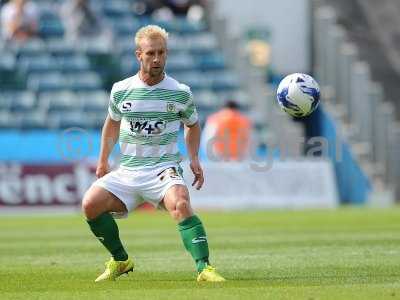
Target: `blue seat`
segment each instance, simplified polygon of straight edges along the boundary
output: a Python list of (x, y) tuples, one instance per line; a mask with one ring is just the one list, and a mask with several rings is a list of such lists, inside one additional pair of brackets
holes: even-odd
[(100, 78), (96, 73), (92, 72), (85, 72), (83, 73), (79, 72), (81, 73), (70, 73), (65, 75), (65, 79), (68, 88), (75, 92), (82, 91), (90, 91), (102, 89), (102, 82)]
[(50, 38), (46, 40), (46, 44), (45, 44), (47, 52), (56, 57), (63, 56), (71, 56), (75, 54), (76, 53), (75, 49), (76, 45), (73, 44), (69, 41), (63, 38), (56, 37), (54, 38)]
[(212, 83), (212, 89), (215, 91), (234, 90), (237, 90), (239, 87), (238, 79), (237, 78), (234, 74), (224, 73), (224, 75), (222, 76), (217, 77), (213, 78)]
[(48, 114), (49, 123), (51, 123), (53, 127), (62, 129), (65, 128), (78, 127), (83, 128), (87, 128), (88, 121), (86, 117), (82, 114), (82, 111), (78, 110), (74, 111), (67, 111), (69, 112), (55, 111), (53, 112)]
[(49, 8), (45, 9), (43, 9), (41, 13), (38, 27), (39, 35), (43, 38), (62, 37), (64, 34), (64, 27), (58, 15), (53, 9)]
[(23, 57), (28, 57), (33, 58), (44, 53), (46, 48), (43, 40), (36, 38), (34, 39), (30, 39), (25, 42), (26, 43), (12, 45), (11, 47), (14, 53), (16, 53), (16, 54), (18, 58)]
[(190, 37), (189, 50), (191, 54), (200, 55), (208, 55), (212, 53), (213, 52), (217, 51), (218, 47), (218, 43), (216, 38), (213, 34), (205, 32), (200, 34), (194, 35)]
[(187, 35), (191, 35), (203, 32), (207, 29), (206, 23), (202, 22), (190, 22), (185, 18), (177, 18), (175, 21), (175, 30), (181, 34)]
[(215, 108), (219, 103), (219, 96), (210, 90), (199, 90), (194, 93), (193, 96), (197, 107), (211, 107)]
[(0, 58), (0, 70), (13, 70), (15, 69), (16, 61), (15, 56), (10, 52), (0, 52), (1, 53)]
[(193, 58), (192, 56), (185, 53), (186, 54), (174, 55), (170, 55), (167, 61), (166, 69), (168, 72), (185, 71), (193, 70), (194, 66), (193, 62)]
[(120, 18), (127, 17), (131, 16), (131, 9), (130, 4), (128, 1), (114, 0), (112, 1), (104, 2), (102, 12), (103, 10), (103, 15), (108, 18)]
[(15, 128), (19, 127), (19, 120), (16, 119), (9, 110), (5, 109), (1, 109), (1, 106), (0, 108), (0, 128), (3, 129), (8, 129)]
[(60, 72), (48, 72), (50, 73), (38, 74), (29, 74), (27, 82), (28, 89), (39, 93), (43, 92), (52, 91), (59, 91), (65, 89), (67, 86), (65, 79)]
[(14, 113), (14, 117), (17, 121), (17, 125), (19, 129), (27, 130), (34, 129), (41, 129), (48, 128), (48, 124), (47, 120), (46, 115), (45, 113), (39, 110), (34, 110), (36, 111), (22, 112), (18, 112)]
[(56, 59), (50, 55), (43, 53), (43, 54), (36, 56), (33, 60), (29, 57), (20, 57), (18, 60), (18, 66), (21, 71), (25, 73), (23, 74), (29, 75), (33, 73), (46, 73), (59, 70), (59, 65)]
[(109, 47), (114, 47), (114, 45), (110, 45), (108, 41), (102, 38), (94, 37), (86, 37), (84, 38), (80, 38), (80, 39), (76, 41), (76, 45), (80, 45), (78, 46), (80, 52), (90, 56), (91, 55), (98, 55), (109, 54), (114, 50)]
[(85, 114), (87, 121), (87, 128), (99, 129), (100, 128), (104, 125), (104, 122), (107, 116), (107, 111), (101, 111), (99, 112), (89, 112)]
[(211, 84), (210, 79), (204, 76), (201, 76), (201, 73), (194, 71), (192, 72), (183, 72), (178, 75), (177, 80), (189, 86), (193, 92), (200, 90), (209, 89), (211, 88)]
[(197, 68), (204, 71), (207, 70), (217, 70), (224, 69), (225, 67), (224, 57), (219, 53), (212, 53), (212, 54), (197, 56), (196, 55), (196, 59), (195, 64)]
[[(136, 31), (140, 28), (140, 22), (130, 16), (122, 18), (112, 18), (108, 19), (109, 24), (110, 23), (113, 30), (117, 35), (120, 38), (127, 37), (132, 37)], [(131, 47), (133, 48), (133, 43), (131, 39), (130, 41), (132, 45)]]
[(136, 58), (133, 53), (131, 54), (124, 55), (121, 57), (120, 64), (120, 68), (123, 76), (128, 77), (126, 76), (131, 76), (136, 73), (139, 69), (139, 64)]
[(84, 112), (102, 113), (102, 112), (106, 113), (107, 111), (109, 99), (109, 95), (103, 90), (95, 90), (91, 91), (87, 91), (79, 92), (75, 94), (77, 102), (78, 100), (81, 104)]
[(89, 60), (86, 55), (80, 54), (73, 54), (75, 55), (58, 56), (57, 60), (59, 64), (60, 70), (65, 73), (76, 72), (85, 72), (90, 70), (90, 64)]
[(188, 44), (187, 39), (182, 37), (182, 36), (175, 34), (172, 33), (169, 37), (168, 44), (168, 48), (169, 52), (186, 52), (189, 47), (188, 48)]
[(75, 94), (68, 90), (62, 90), (60, 91), (49, 91), (40, 93), (38, 97), (38, 105), (41, 109), (50, 113), (55, 112), (61, 112), (61, 113), (69, 111), (78, 110), (81, 108), (81, 102), (76, 98)]
[(6, 91), (0, 93), (0, 97), (2, 105), (2, 107), (8, 109), (12, 112), (27, 111), (29, 112), (35, 108), (37, 103), (35, 94), (30, 91)]

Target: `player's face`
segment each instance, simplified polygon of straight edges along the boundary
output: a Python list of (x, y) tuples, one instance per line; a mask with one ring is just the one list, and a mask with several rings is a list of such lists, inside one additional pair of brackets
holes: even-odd
[(141, 67), (142, 71), (147, 74), (151, 77), (156, 78), (163, 74), (167, 56), (167, 52), (166, 43), (164, 39), (160, 38), (154, 38), (152, 39), (148, 38), (144, 38), (140, 44), (140, 48), (136, 51), (136, 55)]

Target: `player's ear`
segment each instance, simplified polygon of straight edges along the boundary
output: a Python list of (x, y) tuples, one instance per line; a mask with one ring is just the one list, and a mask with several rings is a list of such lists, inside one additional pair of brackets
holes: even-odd
[(141, 54), (142, 52), (140, 48), (137, 48), (135, 51), (135, 53), (136, 57), (139, 62), (141, 61)]

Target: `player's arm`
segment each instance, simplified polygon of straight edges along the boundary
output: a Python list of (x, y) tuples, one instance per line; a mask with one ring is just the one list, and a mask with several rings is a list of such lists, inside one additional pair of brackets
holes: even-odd
[(108, 115), (106, 119), (102, 130), (101, 141), (101, 146), (99, 159), (96, 172), (96, 176), (99, 178), (103, 176), (108, 173), (108, 160), (109, 156), (112, 151), (114, 146), (118, 139), (120, 130), (120, 121), (115, 121)]
[(122, 117), (122, 114), (118, 107), (117, 103), (114, 98), (116, 89), (114, 84), (111, 90), (109, 103), (108, 110), (108, 115), (103, 126), (101, 138), (101, 145), (99, 158), (96, 172), (96, 176), (99, 178), (103, 176), (108, 173), (109, 169), (108, 164), (108, 160), (109, 156), (112, 151), (114, 146), (118, 139), (120, 130), (120, 125)]
[(196, 189), (199, 190), (202, 186), (204, 182), (204, 179), (202, 167), (201, 167), (198, 155), (199, 151), (201, 131), (200, 127), (199, 122), (195, 122), (194, 124), (190, 125), (185, 125), (184, 127), (185, 137), (185, 141), (187, 148), (190, 161), (190, 166), (195, 178), (194, 179), (192, 186), (196, 185)]

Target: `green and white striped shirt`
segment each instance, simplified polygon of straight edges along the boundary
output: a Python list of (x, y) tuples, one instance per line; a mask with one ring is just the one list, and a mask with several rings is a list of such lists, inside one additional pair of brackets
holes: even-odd
[(150, 86), (143, 82), (136, 73), (136, 75), (115, 83), (111, 91), (108, 113), (112, 119), (121, 122), (119, 141), (122, 154), (120, 164), (122, 168), (133, 169), (166, 165), (180, 161), (180, 156), (177, 145), (178, 134), (181, 122), (187, 125), (192, 125), (197, 122), (198, 117), (192, 94), (189, 87), (166, 75), (160, 83)]

